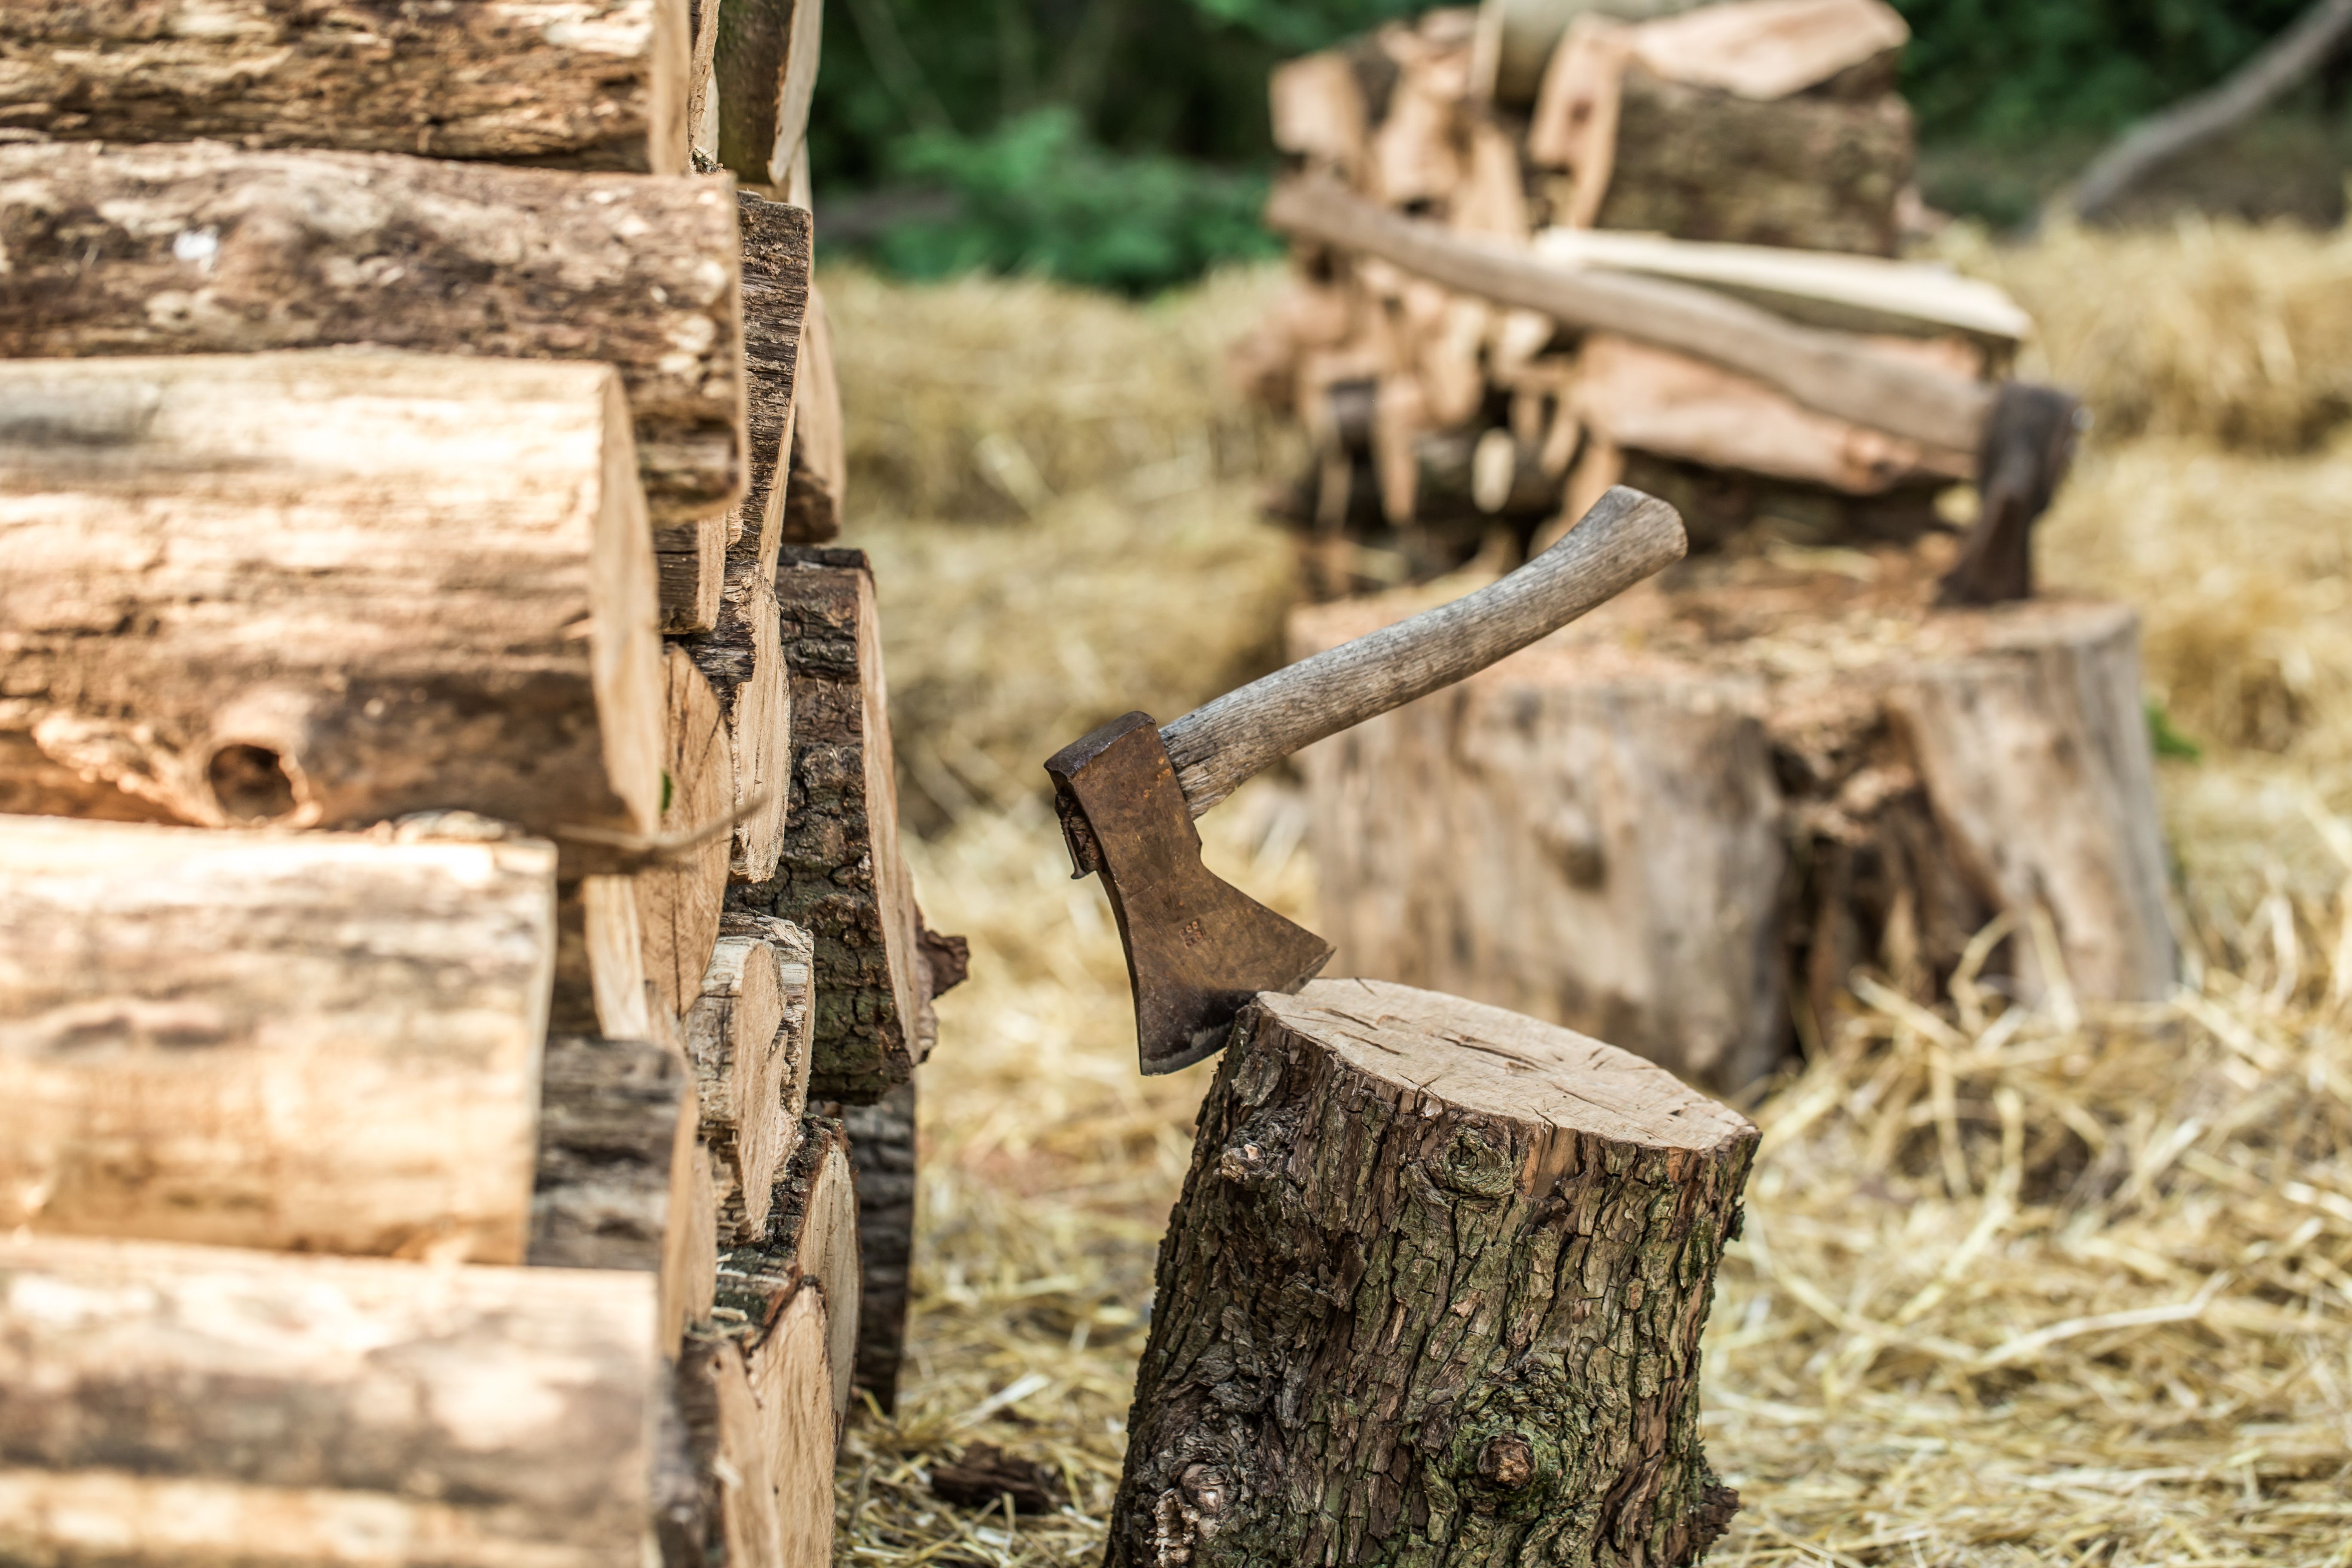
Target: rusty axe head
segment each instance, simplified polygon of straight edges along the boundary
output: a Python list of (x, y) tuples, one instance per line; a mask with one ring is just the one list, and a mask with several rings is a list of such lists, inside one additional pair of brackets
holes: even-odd
[(1610, 491), (1559, 542), (1516, 572), (1475, 593), (1276, 671), (1160, 729), (1146, 713), (1129, 713), (1060, 751), (1045, 763), (1077, 876), (1102, 875), (1129, 959), (1143, 1071), (1165, 1073), (1206, 1058), (1223, 1047), (1235, 1015), (1256, 993), (1297, 991), (1331, 958), (1330, 945), (1213, 875), (1203, 865), (1194, 819), (1265, 766), (1303, 746), (1450, 684), (1544, 636), (1683, 554), (1685, 535), (1671, 506), (1622, 487)]

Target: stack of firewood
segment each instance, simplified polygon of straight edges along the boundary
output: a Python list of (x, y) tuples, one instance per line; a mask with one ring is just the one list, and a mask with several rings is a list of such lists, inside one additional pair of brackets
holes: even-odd
[[(1894, 86), (1905, 24), (1882, 0), (1488, 0), (1482, 10), (1437, 10), (1278, 69), (1271, 87), (1275, 132), (1297, 184), (1342, 188), (1465, 257), (1505, 251), (1569, 275), (1627, 277), (1706, 289), (1849, 340), (1853, 350), (1979, 379), (2001, 374), (2029, 322), (1998, 290), (1891, 257), (1917, 213), (1911, 116)], [(1612, 483), (1627, 482), (1676, 503), (1702, 550), (1771, 517), (1795, 543), (1913, 539), (1938, 524), (1937, 492), (1973, 475), (1975, 454), (1827, 414), (1780, 386), (1654, 341), (1633, 316), (1597, 329), (1443, 284), (1276, 202), (1272, 216), (1295, 237), (1295, 286), (1235, 357), (1252, 394), (1298, 419), (1315, 456), (1271, 508), (1308, 535), (1310, 580), (1334, 594), (1451, 570), (1507, 529), (1521, 552), (1568, 525)]]
[[(843, 500), (839, 413), (810, 266), (804, 124), (816, 61), (816, 0), (597, 0), (369, 8), (30, 0), (0, 20), (0, 1558), (52, 1563), (313, 1562), (766, 1565), (830, 1561), (833, 1451), (858, 1371), (887, 1399), (902, 1302), (908, 1086), (961, 945), (924, 932), (899, 854), (871, 578), (861, 554), (829, 547)], [(880, 1301), (863, 1314), (857, 1166), (881, 1181)]]

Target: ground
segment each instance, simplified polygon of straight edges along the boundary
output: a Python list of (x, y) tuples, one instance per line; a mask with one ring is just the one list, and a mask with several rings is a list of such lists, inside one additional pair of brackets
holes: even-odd
[[(2019, 251), (1955, 233), (1942, 252), (2011, 288), (2044, 324), (2026, 369), (2086, 391), (2102, 421), (2043, 538), (2046, 578), (2139, 605), (2192, 974), (2172, 1003), (2121, 1012), (2056, 1002), (2031, 1016), (1963, 985), (1935, 1013), (1868, 993), (1853, 1028), (1748, 1107), (1765, 1131), (1744, 1237), (1727, 1260), (1708, 1334), (1706, 1442), (1745, 1505), (1714, 1562), (1857, 1564), (2352, 1564), (2352, 236), (2191, 225), (2134, 237), (2058, 233)], [(1014, 280), (911, 290), (843, 271), (828, 277), (854, 439), (849, 542), (875, 553), (918, 882), (932, 925), (971, 936), (973, 980), (942, 1002), (940, 1050), (921, 1077), (924, 1176), (909, 1368), (897, 1417), (856, 1420), (839, 1479), (844, 1563), (1081, 1563), (1098, 1558), (1160, 1232), (1185, 1166), (1206, 1067), (1162, 1079), (1138, 1077), (1120, 952), (1098, 889), (1070, 879), (1037, 763), (1094, 722), (1137, 705), (1166, 717), (1267, 665), (1289, 586), (1287, 546), (1252, 516), (1255, 486), (1285, 459), (1284, 437), (1224, 390), (1216, 356), (1277, 280), (1243, 274), (1141, 309)], [(1299, 797), (1272, 776), (1203, 819), (1213, 865), (1265, 901), (1312, 923), (1315, 885)], [(929, 1468), (984, 1441), (1058, 1470), (1070, 1500), (1045, 1516), (953, 1508), (930, 1494)]]

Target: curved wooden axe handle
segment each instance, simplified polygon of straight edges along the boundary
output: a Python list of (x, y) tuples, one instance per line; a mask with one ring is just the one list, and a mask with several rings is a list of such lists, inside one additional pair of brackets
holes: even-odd
[(1686, 553), (1687, 540), (1677, 512), (1665, 502), (1627, 487), (1610, 489), (1559, 542), (1497, 582), (1459, 599), (1322, 652), (1218, 698), (1160, 730), (1192, 816), (1199, 816), (1266, 766), (1297, 750), (1465, 678), (1564, 626)]

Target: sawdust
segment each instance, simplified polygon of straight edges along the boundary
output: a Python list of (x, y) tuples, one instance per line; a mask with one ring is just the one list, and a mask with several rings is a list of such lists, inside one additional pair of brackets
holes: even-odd
[[(2057, 997), (2035, 1014), (1968, 989), (1933, 1014), (1872, 994), (1853, 1029), (1753, 1108), (1767, 1140), (1708, 1331), (1706, 1439), (1746, 1506), (1712, 1560), (1731, 1564), (2352, 1564), (2352, 634), (2347, 625), (2352, 450), (2326, 436), (2287, 458), (2248, 452), (2241, 426), (2132, 351), (2143, 428), (2174, 434), (2123, 441), (2110, 418), (2047, 527), (2044, 574), (2053, 584), (2129, 598), (2145, 613), (2151, 699), (2204, 754), (2160, 769), (2198, 957), (2191, 984), (2168, 1005), (2106, 1014)], [(924, 1147), (911, 1356), (898, 1418), (855, 1422), (839, 1477), (844, 1563), (1076, 1564), (1098, 1559), (1160, 1228), (1190, 1154), (1191, 1118), (1210, 1070), (1138, 1078), (1123, 966), (1100, 890), (1070, 879), (1035, 763), (1096, 719), (1137, 704), (1166, 717), (1268, 659), (1288, 574), (1285, 542), (1250, 521), (1244, 460), (1169, 471), (1139, 497), (1111, 443), (1067, 448), (1055, 492), (982, 526), (958, 510), (984, 489), (968, 451), (945, 439), (906, 458), (907, 488), (868, 487), (848, 541), (876, 551), (900, 750), (930, 827), (908, 847), (932, 922), (973, 939), (972, 980), (941, 1001), (941, 1047), (922, 1076)], [(1192, 368), (1159, 410), (1136, 390), (1150, 463), (1240, 417), (1208, 381), (1213, 330), (1252, 314), (1215, 290), (1138, 311), (1092, 301), (1003, 333), (962, 318), (1013, 285), (967, 285), (963, 306), (863, 280), (841, 343), (850, 393), (885, 353), (916, 382), (927, 353), (952, 371), (971, 342), (1015, 344), (1025, 376), (1146, 352), (1155, 333), (1174, 333)], [(1253, 784), (1202, 823), (1213, 864), (1240, 886), (1311, 924), (1314, 891), (1300, 800), (1279, 776)], [(1072, 1501), (1052, 1516), (957, 1509), (930, 1496), (927, 1467), (983, 1441), (1059, 1469)], [(944, 372), (929, 404), (1052, 455), (1053, 400), (1008, 374), (979, 391)], [(2001, 266), (2053, 277), (2144, 242), (2187, 274), (2166, 284), (2194, 297), (2211, 261), (2179, 238), (2057, 238)], [(2207, 353), (2235, 364), (2262, 328), (2219, 311)], [(2313, 335), (2298, 397), (2352, 363)]]

